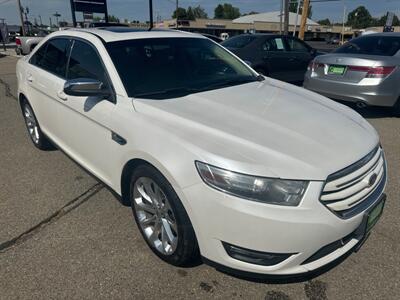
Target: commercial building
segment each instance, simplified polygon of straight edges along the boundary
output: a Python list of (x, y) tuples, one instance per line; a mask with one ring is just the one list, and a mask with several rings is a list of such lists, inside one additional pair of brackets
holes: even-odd
[[(219, 36), (223, 33), (227, 33), (231, 36), (248, 32), (277, 33), (281, 31), (280, 12), (268, 12), (266, 13), (262, 13), (243, 16), (233, 20), (215, 19), (178, 20), (178, 26), (176, 19), (166, 20), (157, 25), (160, 27), (169, 28), (178, 28), (186, 31), (207, 33)], [(321, 25), (310, 19), (307, 19), (307, 23), (305, 35), (305, 40), (328, 39), (341, 36), (343, 30), (342, 26), (327, 26)], [(300, 26), (301, 16), (297, 16), (296, 13), (289, 13), (289, 32), (293, 33), (296, 26), (296, 32), (297, 34)], [(345, 39), (351, 38), (354, 33), (353, 28), (345, 26), (344, 29)], [(297, 24), (295, 27), (296, 21), (297, 19)]]

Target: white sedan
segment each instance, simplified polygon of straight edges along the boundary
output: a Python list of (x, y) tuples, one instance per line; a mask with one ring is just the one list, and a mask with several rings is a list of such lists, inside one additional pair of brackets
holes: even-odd
[(165, 261), (178, 266), (188, 265), (200, 255), (206, 263), (230, 271), (253, 276), (298, 274), (316, 270), (359, 248), (382, 213), (385, 199), (386, 163), (377, 133), (369, 123), (352, 110), (310, 91), (259, 75), (242, 61), (223, 47), (200, 35), (175, 31), (136, 31), (129, 28), (110, 28), (67, 30), (54, 33), (45, 38), (30, 55), (19, 60), (17, 70), (19, 99), (30, 137), (37, 148), (45, 150), (55, 145), (119, 195), (123, 203), (131, 205), (140, 231), (152, 251)]

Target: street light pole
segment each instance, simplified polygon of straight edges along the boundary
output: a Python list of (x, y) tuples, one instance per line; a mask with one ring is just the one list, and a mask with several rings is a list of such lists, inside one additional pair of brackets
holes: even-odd
[(22, 35), (25, 36), (26, 36), (26, 33), (24, 21), (22, 12), (22, 8), (20, 0), (17, 0), (17, 4), (19, 12), (21, 22), (22, 26)]

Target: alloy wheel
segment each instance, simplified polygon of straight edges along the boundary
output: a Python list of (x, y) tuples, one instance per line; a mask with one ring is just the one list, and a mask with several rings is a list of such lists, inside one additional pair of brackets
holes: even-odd
[(40, 136), (39, 133), (39, 129), (35, 118), (33, 113), (31, 109), (28, 105), (24, 105), (24, 115), (25, 121), (28, 131), (29, 134), (32, 140), (36, 145), (37, 143), (38, 145)]
[(133, 202), (138, 222), (148, 242), (159, 252), (164, 255), (172, 255), (176, 250), (178, 242), (178, 226), (172, 208), (168, 199), (162, 189), (151, 179), (147, 177), (141, 177), (136, 180), (133, 189)]

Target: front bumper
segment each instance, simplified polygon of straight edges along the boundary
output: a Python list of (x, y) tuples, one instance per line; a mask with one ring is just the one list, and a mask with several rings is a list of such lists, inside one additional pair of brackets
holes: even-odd
[[(364, 213), (360, 214), (348, 219), (341, 219), (330, 211), (318, 200), (323, 186), (323, 182), (311, 182), (300, 205), (296, 207), (285, 207), (260, 203), (242, 199), (222, 193), (209, 187), (202, 183), (183, 189), (184, 196), (190, 199), (191, 210), (194, 215), (190, 215), (198, 240), (201, 254), (207, 261), (232, 270), (237, 270), (247, 273), (263, 275), (290, 275), (301, 274), (316, 270), (329, 264), (341, 257), (355, 248), (363, 238), (357, 232), (363, 221)], [(290, 257), (275, 265), (267, 266), (254, 264), (235, 259), (228, 255), (222, 242), (259, 252), (278, 253), (292, 253)], [(345, 238), (345, 243), (315, 259), (309, 260), (324, 247)]]
[(310, 71), (307, 71), (303, 84), (303, 87), (310, 90), (332, 99), (356, 103), (361, 102), (369, 106), (380, 106), (391, 107), (395, 105), (399, 96), (396, 86), (391, 77), (384, 80), (378, 79), (372, 79), (364, 84), (356, 83), (348, 83), (325, 79), (311, 76)]

